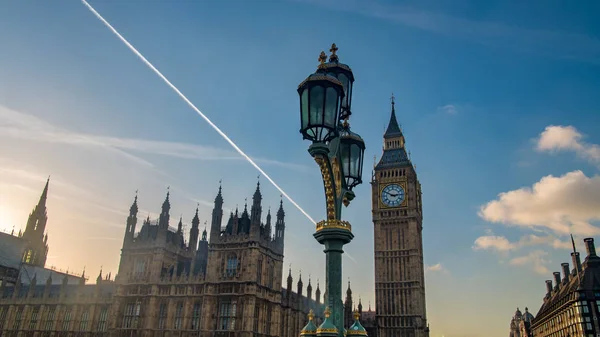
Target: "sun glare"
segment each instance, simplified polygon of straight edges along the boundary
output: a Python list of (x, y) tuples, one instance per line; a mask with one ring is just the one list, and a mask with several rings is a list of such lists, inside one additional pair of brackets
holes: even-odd
[(10, 231), (15, 224), (11, 212), (6, 207), (0, 206), (0, 231), (6, 232), (10, 232)]

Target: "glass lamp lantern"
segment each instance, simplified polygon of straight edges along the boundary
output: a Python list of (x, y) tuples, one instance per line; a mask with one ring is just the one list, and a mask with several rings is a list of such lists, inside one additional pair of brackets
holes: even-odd
[(300, 98), (300, 111), (301, 127), (300, 132), (304, 138), (316, 142), (327, 142), (339, 135), (337, 130), (341, 103), (344, 96), (344, 88), (342, 84), (338, 79), (319, 70), (315, 73), (311, 75), (298, 86), (298, 91)]
[(339, 120), (346, 120), (351, 114), (351, 104), (353, 84), (355, 79), (351, 68), (347, 65), (339, 62), (339, 56), (336, 54), (338, 49), (336, 44), (332, 44), (330, 51), (332, 53), (328, 63), (321, 64), (319, 67), (328, 74), (338, 79), (342, 83), (344, 90), (344, 97), (341, 103), (341, 106)]
[(342, 170), (346, 184), (346, 186), (351, 192), (352, 188), (362, 183), (362, 172), (364, 156), (365, 146), (364, 140), (357, 134), (351, 131), (346, 125), (340, 133), (340, 150), (341, 154)]

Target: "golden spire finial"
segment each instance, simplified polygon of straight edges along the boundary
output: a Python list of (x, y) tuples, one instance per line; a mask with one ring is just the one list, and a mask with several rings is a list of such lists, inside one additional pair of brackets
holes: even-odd
[(320, 55), (318, 59), (320, 63), (320, 64), (324, 64), (326, 62), (327, 58), (327, 56), (324, 51), (321, 51)]
[(360, 315), (358, 311), (356, 310), (354, 310), (353, 316), (356, 322), (357, 321), (358, 321), (360, 317)]
[(329, 307), (328, 305), (325, 309), (324, 314), (325, 318), (329, 318), (331, 314), (331, 312)]
[(337, 44), (333, 43), (330, 49), (330, 53), (331, 51), (332, 55), (336, 55), (337, 50), (340, 49), (335, 45)]
[(312, 321), (314, 318), (314, 313), (313, 309), (310, 309), (309, 314), (308, 312), (308, 317), (309, 321)]
[(339, 59), (336, 53), (338, 49), (338, 48), (334, 42), (329, 50), (331, 53), (329, 60), (331, 62), (337, 62)]

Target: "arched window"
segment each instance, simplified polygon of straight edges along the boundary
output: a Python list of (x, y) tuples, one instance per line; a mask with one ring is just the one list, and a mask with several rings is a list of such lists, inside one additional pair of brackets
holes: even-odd
[(262, 284), (263, 263), (263, 258), (261, 255), (258, 260), (257, 273), (257, 282), (259, 285)]
[(226, 268), (226, 276), (228, 277), (232, 277), (236, 275), (238, 266), (238, 260), (236, 255), (233, 254), (228, 256)]
[(24, 254), (23, 257), (23, 262), (26, 263), (32, 263), (33, 261), (33, 253), (32, 249), (27, 249)]
[(270, 288), (273, 289), (274, 273), (274, 265), (271, 263), (269, 263), (268, 270), (267, 280), (269, 289)]

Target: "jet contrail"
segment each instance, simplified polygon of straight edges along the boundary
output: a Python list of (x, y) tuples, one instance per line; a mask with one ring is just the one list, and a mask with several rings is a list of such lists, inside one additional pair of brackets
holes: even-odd
[(288, 200), (303, 214), (314, 224), (316, 224), (315, 220), (294, 201), (281, 187), (277, 185), (271, 177), (265, 172), (246, 154), (222, 131), (207, 117), (175, 86), (152, 64), (130, 43), (108, 22), (85, 0), (82, 0), (83, 4), (101, 21), (135, 54), (152, 70), (173, 90), (194, 110), (218, 133), (242, 156), (253, 166)]

